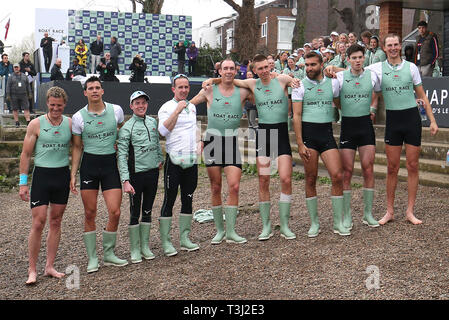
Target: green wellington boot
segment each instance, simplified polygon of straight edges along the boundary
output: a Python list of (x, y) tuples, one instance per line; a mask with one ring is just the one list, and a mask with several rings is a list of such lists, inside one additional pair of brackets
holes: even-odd
[(374, 189), (369, 189), (365, 188), (363, 189), (364, 209), (364, 213), (362, 222), (367, 225), (371, 227), (379, 227), (380, 225), (377, 220), (376, 221), (372, 215), (372, 211), (374, 194)]
[(331, 198), (332, 202), (333, 216), (334, 219), (333, 228), (334, 233), (337, 233), (342, 236), (349, 236), (350, 234), (350, 230), (344, 227), (343, 224), (342, 218), (343, 212), (343, 196), (332, 196)]
[(315, 196), (316, 197), (306, 198), (306, 203), (310, 218), (311, 222), (311, 224), (310, 228), (308, 232), (308, 237), (310, 238), (317, 237), (320, 232), (320, 227), (317, 209), (317, 197)]
[(98, 271), (99, 265), (98, 259), (96, 251), (96, 231), (93, 231), (89, 232), (85, 232), (83, 236), (86, 249), (88, 257), (88, 261), (87, 272), (90, 273), (97, 271)]
[(286, 202), (280, 201), (279, 204), (280, 225), (280, 230), (281, 236), (288, 240), (297, 238), (296, 237), (296, 235), (290, 230), (288, 226), (290, 215), (290, 210), (291, 204), (290, 202)]
[(140, 251), (141, 246), (140, 241), (140, 233), (139, 226), (138, 224), (136, 225), (130, 225), (128, 226), (129, 234), (130, 250), (131, 256), (131, 262), (133, 263), (137, 263), (142, 262), (141, 249)]
[(226, 228), (226, 242), (229, 243), (236, 243), (240, 244), (248, 242), (247, 241), (246, 239), (238, 235), (235, 231), (235, 225), (237, 213), (237, 206), (225, 206)]
[(269, 201), (265, 202), (259, 202), (259, 206), (260, 214), (263, 226), (263, 228), (262, 233), (258, 236), (258, 240), (263, 241), (263, 240), (267, 240), (273, 236), (271, 225), (270, 216), (271, 203)]
[(173, 217), (161, 217), (159, 218), (160, 226), (160, 235), (162, 247), (166, 256), (173, 256), (177, 254), (176, 250), (173, 246), (171, 242), (170, 233), (172, 218)]
[(149, 248), (149, 240), (151, 223), (145, 222), (140, 222), (139, 226), (140, 240), (140, 251), (143, 258), (147, 260), (150, 260), (155, 258), (155, 256), (151, 251)]
[(128, 261), (119, 258), (115, 255), (114, 251), (116, 244), (116, 240), (117, 232), (113, 232), (103, 231), (103, 253), (104, 265), (107, 266), (116, 266), (120, 267), (128, 265)]
[(180, 246), (181, 250), (192, 251), (198, 250), (200, 248), (198, 244), (192, 243), (190, 239), (189, 238), (189, 234), (191, 230), (191, 223), (193, 215), (191, 214), (186, 214), (180, 213), (179, 215), (179, 219), (180, 241)]
[(214, 237), (211, 242), (211, 244), (220, 244), (225, 238), (226, 232), (225, 234), (224, 225), (223, 214), (222, 210), (222, 206), (214, 206), (216, 207), (212, 207), (212, 209), (214, 220), (215, 226), (217, 230), (217, 234)]
[(343, 198), (344, 204), (343, 209), (343, 226), (347, 229), (352, 230), (353, 224), (351, 210), (351, 201), (352, 191), (350, 190), (346, 190), (344, 191), (343, 192)]

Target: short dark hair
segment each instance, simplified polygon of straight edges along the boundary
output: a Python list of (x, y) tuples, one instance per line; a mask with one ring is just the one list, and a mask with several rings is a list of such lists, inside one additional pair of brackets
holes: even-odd
[(87, 90), (87, 84), (93, 82), (99, 82), (102, 89), (102, 83), (99, 77), (95, 76), (92, 76), (90, 77), (85, 81), (84, 86), (84, 90)]
[(349, 58), (351, 55), (352, 54), (360, 51), (363, 55), (365, 52), (365, 48), (358, 44), (353, 44), (347, 49), (346, 53)]
[(267, 60), (267, 57), (265, 55), (261, 54), (256, 54), (258, 55), (255, 55), (252, 62), (254, 63), (259, 62), (266, 60)]
[(27, 52), (23, 52), (22, 55), (22, 57), (26, 57), (24, 56), (28, 54), (29, 56), (29, 53)]
[(420, 26), (427, 27), (428, 26), (427, 22), (422, 20), (423, 21), (418, 22), (417, 26), (419, 27)]
[(317, 53), (318, 52), (312, 51), (310, 52), (309, 53), (305, 55), (304, 59), (317, 58), (318, 58), (318, 59), (321, 65), (323, 63), (323, 59), (322, 55)]

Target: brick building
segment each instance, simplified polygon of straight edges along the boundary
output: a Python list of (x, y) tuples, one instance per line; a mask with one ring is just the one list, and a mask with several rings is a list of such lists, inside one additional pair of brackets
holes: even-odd
[[(374, 4), (367, 4), (367, 0), (336, 0), (332, 1), (326, 0), (309, 0), (307, 4), (306, 19), (306, 26), (304, 32), (304, 37), (307, 42), (318, 36), (329, 35), (332, 30), (348, 33), (354, 31), (358, 33), (368, 29), (375, 33), (379, 33), (379, 7)], [(276, 53), (284, 50), (291, 51), (291, 42), (297, 14), (297, 0), (258, 1), (255, 7), (256, 22), (259, 28), (257, 51), (263, 53)], [(234, 43), (233, 39), (238, 36), (234, 32), (238, 15), (234, 14), (231, 16), (212, 21), (209, 25), (193, 30), (193, 39), (201, 46), (207, 43), (214, 48), (220, 47), (224, 56), (228, 54), (233, 48)], [(414, 28), (414, 9), (402, 9), (402, 35), (406, 37)]]

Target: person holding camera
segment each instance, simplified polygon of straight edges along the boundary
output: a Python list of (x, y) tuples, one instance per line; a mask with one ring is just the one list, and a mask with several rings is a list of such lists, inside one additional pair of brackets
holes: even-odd
[(131, 73), (130, 82), (144, 82), (145, 78), (145, 74), (147, 67), (147, 65), (138, 53), (133, 59), (133, 60), (130, 66), (129, 65), (129, 70), (131, 70)]

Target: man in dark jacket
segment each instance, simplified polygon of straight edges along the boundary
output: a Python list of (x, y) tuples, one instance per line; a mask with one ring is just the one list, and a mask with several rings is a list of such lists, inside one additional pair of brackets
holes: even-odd
[(133, 59), (133, 63), (129, 66), (129, 70), (133, 71), (131, 72), (130, 82), (144, 82), (145, 78), (145, 72), (147, 68), (147, 64), (144, 61), (138, 53)]
[[(4, 52), (1, 56), (0, 71), (0, 76), (3, 76), (5, 79), (5, 88), (7, 85), (9, 75), (13, 73), (13, 69), (12, 64), (9, 62), (9, 58), (7, 54), (5, 53)], [(7, 105), (9, 112), (12, 112), (9, 99), (8, 101), (7, 99)], [(1, 106), (2, 108), (4, 107), (2, 106)]]
[(16, 127), (20, 126), (18, 119), (18, 110), (23, 109), (27, 123), (31, 122), (30, 121), (30, 114), (28, 108), (29, 99), (31, 95), (31, 89), (29, 84), (28, 79), (25, 75), (20, 72), (20, 66), (17, 62), (13, 67), (14, 72), (9, 77), (6, 89), (6, 94), (7, 98), (11, 103), (11, 107), (13, 111), (14, 119), (16, 123)]
[[(34, 65), (31, 61), (30, 59), (30, 55), (27, 51), (22, 53), (22, 58), (23, 58), (19, 63), (20, 67), (20, 71), (27, 76), (28, 79), (30, 84), (31, 92), (34, 92), (33, 78), (37, 75)], [(29, 109), (30, 113), (34, 114), (33, 105), (34, 107), (34, 99), (31, 98), (29, 101)]]
[(117, 38), (116, 37), (112, 37), (111, 40), (110, 57), (112, 62), (115, 67), (115, 69), (117, 72), (117, 74), (120, 74), (118, 62), (118, 58), (122, 51), (120, 44), (117, 42)]
[(62, 60), (59, 58), (57, 59), (56, 59), (55, 63), (52, 68), (51, 71), (51, 75), (50, 79), (51, 81), (60, 80), (64, 80), (64, 77), (61, 71)]
[(115, 66), (112, 60), (111, 54), (107, 52), (104, 58), (101, 58), (99, 65), (97, 67), (97, 71), (99, 71), (100, 75), (100, 80), (103, 81), (114, 81), (119, 82), (118, 78), (115, 75)]
[(419, 34), (417, 38), (415, 52), (415, 64), (417, 65), (421, 75), (421, 77), (431, 77), (437, 60), (439, 56), (438, 39), (436, 35), (432, 32), (428, 31), (428, 24), (424, 21), (420, 21), (418, 24), (418, 28)]
[(41, 39), (40, 47), (42, 48), (43, 52), (45, 69), (48, 74), (50, 67), (52, 60), (52, 56), (53, 48), (52, 43), (56, 40), (48, 35), (48, 31), (44, 33), (44, 38)]
[(174, 52), (177, 53), (178, 70), (178, 74), (184, 74), (185, 70), (185, 59), (186, 49), (184, 45), (183, 41), (179, 41), (179, 42), (174, 48)]
[(74, 60), (73, 58), (73, 63), (71, 67), (67, 70), (66, 75), (66, 80), (71, 81), (76, 76), (80, 75), (86, 77), (86, 73), (84, 67), (80, 65), (78, 60), (76, 57)]
[(97, 39), (93, 41), (90, 45), (91, 59), (91, 73), (94, 74), (103, 54), (104, 46), (100, 35), (97, 35)]

